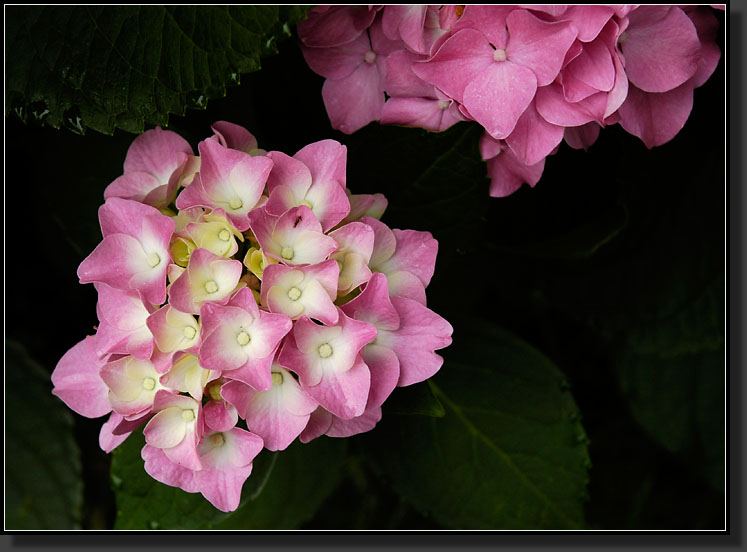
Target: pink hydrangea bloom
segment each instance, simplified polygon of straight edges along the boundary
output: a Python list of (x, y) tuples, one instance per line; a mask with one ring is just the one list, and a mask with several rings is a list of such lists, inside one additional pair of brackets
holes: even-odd
[[(392, 230), (379, 220), (388, 204), (383, 194), (354, 194), (346, 185), (347, 148), (334, 140), (323, 140), (304, 147), (291, 157), (279, 151), (265, 152), (247, 129), (222, 120), (212, 126), (213, 135), (199, 143), (200, 156), (190, 160), (195, 179), (180, 174), (176, 189), (165, 212), (176, 206), (174, 216), (164, 215), (138, 195), (140, 200), (110, 196), (99, 211), (103, 240), (78, 269), (81, 282), (93, 282), (99, 295), (97, 311), (100, 322), (96, 335), (85, 338), (64, 355), (53, 372), (54, 393), (77, 413), (93, 418), (110, 414), (100, 429), (99, 446), (109, 453), (136, 431), (143, 430), (146, 443), (141, 453), (147, 473), (157, 480), (192, 493), (199, 492), (217, 508), (227, 512), (239, 507), (242, 487), (261, 448), (281, 452), (297, 439), (305, 443), (320, 436), (345, 437), (373, 429), (382, 416), (382, 405), (397, 385), (408, 385), (432, 376), (442, 365), (434, 351), (450, 343), (451, 326), (425, 306), (425, 289), (434, 273), (437, 244), (428, 231)], [(170, 159), (165, 144), (182, 143), (158, 131), (134, 144), (127, 158)], [(368, 9), (343, 10), (332, 8), (319, 25), (369, 13)]]
[(719, 24), (707, 6), (637, 5), (511, 5), (405, 6), (391, 5), (373, 9), (316, 7), (311, 12), (308, 21), (297, 28), (309, 68), (326, 78), (321, 92), (333, 127), (349, 134), (372, 121), (442, 131), (460, 121), (475, 120), (498, 145), (491, 156), (480, 149), (491, 181), (490, 196), (501, 197), (511, 194), (524, 182), (534, 186), (541, 177), (545, 160), (564, 138), (572, 148), (587, 149), (596, 139), (601, 128), (617, 123), (651, 147), (670, 141), (686, 123), (693, 104), (693, 89), (707, 81), (721, 58), (714, 34)]

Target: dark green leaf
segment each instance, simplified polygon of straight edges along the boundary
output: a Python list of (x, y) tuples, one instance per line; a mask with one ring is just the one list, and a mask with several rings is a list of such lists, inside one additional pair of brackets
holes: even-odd
[(436, 397), (445, 405), (446, 415), (442, 418), (402, 417), (384, 419), (371, 435), (370, 451), (376, 467), (404, 497), (448, 527), (464, 529), (497, 529), (578, 528), (584, 525), (582, 506), (585, 499), (588, 466), (587, 440), (578, 411), (563, 376), (548, 359), (524, 342), (484, 321), (455, 322), (455, 345), (443, 351), (447, 361), (433, 380)]
[(23, 346), (12, 340), (6, 340), (5, 390), (6, 412), (10, 414), (6, 420), (5, 463), (6, 498), (5, 507), (5, 528), (9, 530), (79, 529), (83, 494), (83, 483), (81, 477), (80, 452), (73, 436), (73, 417), (65, 405), (51, 394), (52, 387), (48, 373), (31, 358)]
[(716, 350), (668, 357), (654, 354), (646, 355), (633, 354), (623, 357), (620, 368), (621, 385), (628, 399), (635, 419), (661, 444), (671, 452), (679, 454), (692, 466), (704, 473), (710, 485), (717, 490), (724, 490), (724, 370), (724, 350)]
[(631, 331), (625, 349), (619, 356), (619, 375), (621, 386), (629, 402), (635, 419), (665, 448), (686, 458), (688, 463), (706, 475), (710, 484), (717, 490), (724, 490), (724, 389), (725, 361), (723, 345), (723, 275), (717, 278), (675, 316)]
[(225, 96), (225, 86), (239, 84), (240, 74), (260, 69), (260, 56), (277, 53), (276, 40), (290, 36), (290, 27), (304, 17), (307, 8), (297, 6), (9, 6), (6, 10), (6, 115), (14, 110), (24, 119), (41, 120), (57, 129), (62, 125), (81, 134), (88, 127), (110, 135), (116, 127), (132, 132), (142, 132), (146, 123), (167, 125), (169, 113), (183, 114), (186, 107), (205, 108), (208, 99)]
[(384, 404), (384, 416), (392, 414), (409, 415), (421, 415), (435, 417), (443, 417), (445, 414), (445, 410), (442, 404), (434, 394), (431, 382), (424, 382), (418, 384), (405, 387), (397, 387)]

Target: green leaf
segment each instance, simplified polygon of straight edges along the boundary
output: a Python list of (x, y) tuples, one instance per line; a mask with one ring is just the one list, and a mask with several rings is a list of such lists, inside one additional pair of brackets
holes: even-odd
[(397, 387), (383, 405), (384, 410), (383, 415), (386, 416), (391, 414), (410, 415), (419, 415), (435, 417), (443, 417), (445, 414), (445, 410), (442, 404), (434, 394), (432, 385), (429, 381), (405, 387)]
[(205, 108), (209, 99), (225, 96), (226, 86), (239, 84), (240, 74), (260, 69), (260, 56), (277, 53), (276, 40), (290, 36), (290, 26), (304, 18), (307, 8), (299, 6), (184, 6), (9, 6), (6, 11), (6, 116), (13, 110), (25, 120), (31, 118), (58, 128), (62, 125), (81, 134), (87, 127), (110, 135), (116, 127), (135, 133), (143, 132), (145, 124), (167, 125), (169, 113), (184, 114), (186, 107)]
[(688, 463), (705, 475), (710, 485), (717, 490), (724, 491), (724, 388), (725, 366), (723, 327), (723, 306), (724, 280), (722, 274), (711, 282), (702, 293), (681, 309), (675, 316), (632, 330), (623, 351), (619, 355), (619, 376), (621, 387), (630, 405), (634, 417), (664, 448), (685, 458)]
[(52, 387), (49, 374), (29, 356), (24, 347), (16, 341), (6, 339), (5, 396), (7, 412), (5, 450), (6, 473), (5, 528), (9, 530), (41, 530), (80, 529), (83, 484), (81, 474), (80, 452), (73, 436), (73, 417), (65, 405), (51, 393)]
[(724, 370), (724, 350), (718, 350), (667, 357), (653, 354), (647, 355), (631, 354), (622, 358), (619, 375), (622, 389), (628, 399), (634, 418), (666, 449), (681, 456), (690, 465), (701, 471), (714, 489), (724, 491)]
[(242, 500), (237, 511), (225, 513), (215, 508), (199, 493), (190, 493), (155, 481), (144, 470), (140, 452), (144, 444), (143, 434), (138, 431), (114, 451), (111, 475), (117, 503), (116, 529), (210, 529), (247, 528), (260, 529), (293, 528), (313, 516), (314, 512), (339, 481), (339, 467), (344, 460), (344, 442), (323, 438), (304, 445), (297, 441), (283, 452), (262, 451), (255, 460), (252, 473), (242, 489)]
[(444, 350), (445, 364), (432, 381), (436, 397), (445, 405), (446, 415), (442, 418), (400, 417), (385, 418), (371, 435), (369, 448), (376, 469), (414, 506), (449, 527), (463, 529), (559, 529), (584, 527), (583, 509), (589, 463), (586, 435), (565, 378), (549, 360), (525, 342), (485, 321), (473, 320), (455, 324), (455, 345)]

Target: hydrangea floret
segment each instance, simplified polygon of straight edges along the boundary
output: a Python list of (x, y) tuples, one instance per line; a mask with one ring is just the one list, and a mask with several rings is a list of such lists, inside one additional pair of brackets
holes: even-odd
[(534, 186), (542, 175), (546, 157), (556, 152), (562, 140), (575, 149), (588, 149), (596, 140), (602, 127), (619, 123), (626, 131), (640, 138), (649, 149), (668, 142), (682, 129), (693, 107), (693, 90), (705, 83), (717, 66), (721, 53), (715, 41), (719, 23), (708, 6), (691, 5), (444, 5), (390, 6), (318, 6), (297, 26), (303, 54), (311, 70), (326, 78), (321, 93), (333, 128), (350, 134), (373, 121), (443, 131), (459, 121), (475, 120), (486, 130), (479, 146), (491, 181), (490, 196), (509, 196), (524, 183)]
[[(444, 360), (435, 352), (451, 344), (452, 326), (426, 306), (425, 290), (434, 272), (438, 244), (429, 232), (391, 229), (379, 220), (388, 204), (382, 194), (352, 194), (346, 183), (347, 148), (333, 139), (307, 145), (294, 155), (260, 149), (254, 136), (242, 127), (222, 120), (212, 125), (213, 135), (198, 144), (199, 157), (177, 133), (156, 127), (135, 139), (127, 154), (123, 175), (108, 185), (99, 215), (103, 239), (77, 270), (81, 283), (93, 283), (98, 293), (98, 331), (69, 349), (52, 373), (53, 393), (77, 413), (94, 419), (109, 414), (100, 431), (99, 444), (107, 453), (119, 446), (133, 431), (142, 429), (146, 442), (141, 454), (146, 472), (158, 481), (204, 497), (222, 511), (238, 508), (242, 487), (260, 450), (282, 451), (298, 438), (304, 444), (320, 436), (345, 437), (373, 429), (382, 416), (382, 405), (396, 387), (422, 382), (438, 371)], [(376, 12), (363, 8), (344, 16), (364, 30)], [(335, 22), (339, 13), (331, 11), (328, 16)], [(348, 40), (344, 31), (335, 40)]]

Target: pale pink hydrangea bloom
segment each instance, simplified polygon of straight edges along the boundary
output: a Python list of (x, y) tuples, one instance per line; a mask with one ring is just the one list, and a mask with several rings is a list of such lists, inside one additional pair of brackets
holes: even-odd
[[(238, 507), (242, 488), (262, 447), (281, 452), (297, 439), (304, 443), (320, 436), (345, 437), (373, 429), (382, 416), (382, 405), (395, 387), (414, 384), (434, 375), (443, 361), (434, 351), (450, 345), (452, 327), (426, 306), (425, 290), (434, 272), (438, 244), (428, 232), (391, 229), (379, 220), (388, 203), (382, 194), (352, 194), (346, 183), (347, 148), (331, 139), (308, 145), (291, 157), (281, 152), (262, 150), (249, 130), (222, 120), (212, 125), (213, 135), (198, 144), (199, 158), (179, 136), (159, 128), (143, 133), (128, 151), (124, 174), (109, 187), (99, 214), (103, 239), (77, 270), (81, 282), (93, 282), (98, 293), (98, 332), (75, 345), (62, 357), (53, 373), (54, 393), (76, 412), (89, 418), (110, 415), (100, 430), (99, 445), (108, 453), (141, 427), (146, 443), (141, 454), (146, 472), (159, 481), (205, 497), (217, 508), (228, 512)], [(340, 34), (331, 42), (363, 36), (378, 10), (363, 8), (351, 12), (334, 8), (307, 23), (311, 26), (348, 20), (361, 31)], [(407, 34), (413, 27), (409, 23), (396, 27)]]
[(475, 120), (486, 129), (480, 148), (491, 181), (490, 196), (508, 196), (525, 183), (534, 186), (541, 177), (546, 156), (553, 154), (563, 140), (575, 149), (588, 149), (596, 140), (602, 127), (618, 123), (650, 148), (668, 142), (683, 128), (693, 106), (693, 89), (705, 83), (717, 66), (721, 54), (715, 42), (718, 22), (707, 6), (643, 5), (529, 5), (389, 6), (370, 8), (362, 6), (319, 6), (310, 11), (309, 20), (297, 26), (302, 49), (310, 68), (326, 78), (322, 94), (333, 127), (349, 134), (373, 121), (442, 131), (462, 120)]

